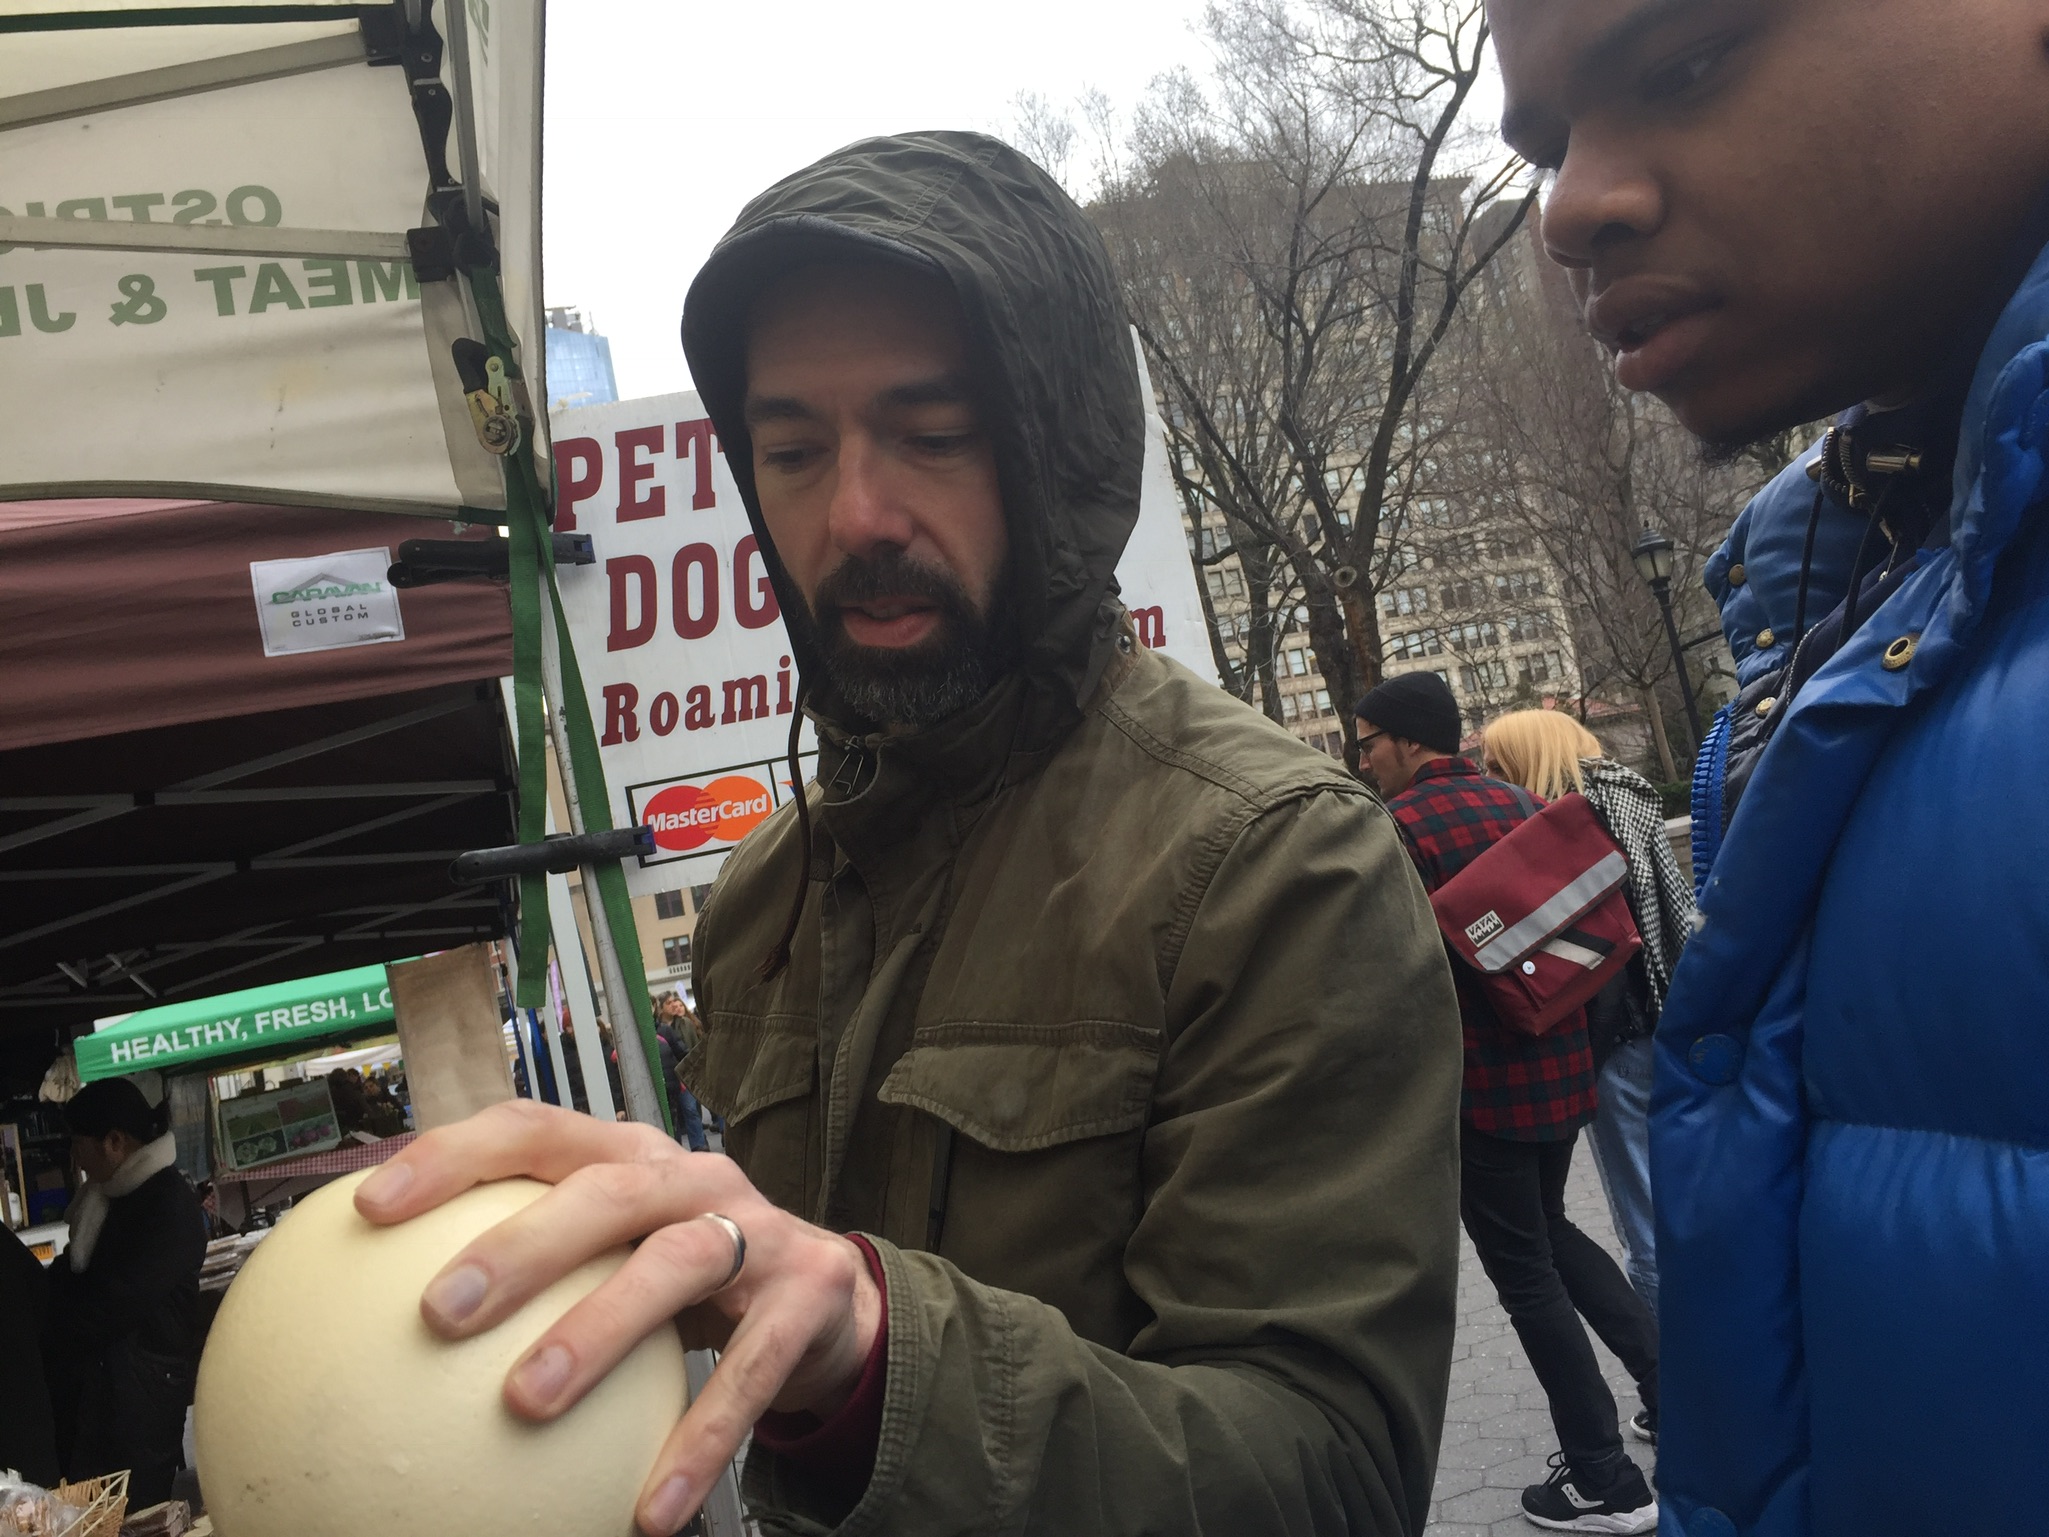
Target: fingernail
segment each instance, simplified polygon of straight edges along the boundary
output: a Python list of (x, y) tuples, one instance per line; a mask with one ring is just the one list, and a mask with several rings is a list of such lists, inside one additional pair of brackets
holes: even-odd
[(528, 1359), (515, 1370), (515, 1381), (518, 1391), (531, 1402), (538, 1406), (550, 1405), (559, 1395), (569, 1379), (572, 1363), (570, 1353), (560, 1344), (551, 1344)]
[(388, 1205), (401, 1198), (413, 1180), (413, 1172), (407, 1164), (387, 1163), (376, 1170), (358, 1189), (358, 1200), (366, 1200), (381, 1205)]
[(691, 1495), (691, 1485), (687, 1477), (677, 1474), (665, 1480), (650, 1498), (645, 1508), (646, 1520), (655, 1532), (666, 1535), (676, 1532), (682, 1525)]
[(474, 1265), (464, 1265), (439, 1277), (426, 1288), (422, 1298), (423, 1306), (446, 1324), (459, 1324), (475, 1312), (482, 1302), (488, 1289), (488, 1278), (480, 1268)]

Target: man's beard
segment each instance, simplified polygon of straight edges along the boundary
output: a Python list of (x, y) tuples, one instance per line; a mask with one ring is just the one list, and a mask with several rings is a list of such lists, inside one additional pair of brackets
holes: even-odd
[[(948, 572), (910, 560), (901, 550), (886, 548), (871, 559), (850, 556), (823, 580), (803, 621), (823, 659), (829, 683), (839, 701), (867, 721), (882, 726), (921, 728), (939, 723), (980, 700), (1015, 662), (1016, 644), (1007, 565), (997, 578), (988, 615), (980, 612), (962, 584)], [(857, 645), (845, 630), (841, 608), (889, 598), (913, 598), (932, 604), (939, 618), (930, 637), (905, 649)]]

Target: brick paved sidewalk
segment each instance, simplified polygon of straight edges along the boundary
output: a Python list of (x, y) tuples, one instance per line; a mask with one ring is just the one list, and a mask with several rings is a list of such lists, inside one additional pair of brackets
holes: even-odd
[[(1446, 1424), (1427, 1537), (1536, 1537), (1542, 1530), (1523, 1519), (1519, 1502), (1521, 1489), (1548, 1477), (1547, 1459), (1557, 1448), (1545, 1397), (1469, 1243), (1462, 1234), (1459, 1315)], [(1567, 1210), (1573, 1222), (1617, 1256), (1621, 1255), (1587, 1146), (1582, 1136), (1568, 1187)], [(1596, 1339), (1593, 1343), (1625, 1420), (1641, 1408), (1629, 1376)], [(1629, 1454), (1650, 1473), (1653, 1449), (1636, 1441), (1623, 1431)]]

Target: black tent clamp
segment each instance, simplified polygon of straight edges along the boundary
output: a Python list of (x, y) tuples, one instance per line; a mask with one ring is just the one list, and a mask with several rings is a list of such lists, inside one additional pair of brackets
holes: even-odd
[(551, 835), (539, 843), (519, 844), (467, 852), (458, 856), (450, 866), (451, 881), (459, 886), (540, 873), (562, 874), (600, 860), (650, 856), (656, 851), (652, 827), (642, 825), (593, 833)]
[[(387, 578), (395, 588), (409, 589), (473, 577), (509, 580), (510, 550), (507, 538), (498, 537), (485, 540), (406, 540), (399, 545), (396, 560), (388, 569)], [(555, 565), (590, 565), (595, 563), (593, 539), (588, 535), (557, 532), (551, 535)]]

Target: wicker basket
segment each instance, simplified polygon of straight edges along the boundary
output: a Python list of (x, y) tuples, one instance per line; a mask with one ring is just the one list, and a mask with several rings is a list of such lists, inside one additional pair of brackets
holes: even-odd
[(61, 1529), (62, 1537), (117, 1537), (125, 1516), (128, 1499), (129, 1472), (125, 1470), (108, 1475), (72, 1483), (61, 1483), (51, 1492), (57, 1501), (75, 1509), (82, 1508), (83, 1514), (69, 1526), (60, 1528), (41, 1518), (30, 1516), (28, 1525), (18, 1524), (19, 1518), (0, 1517), (0, 1537), (55, 1537)]

